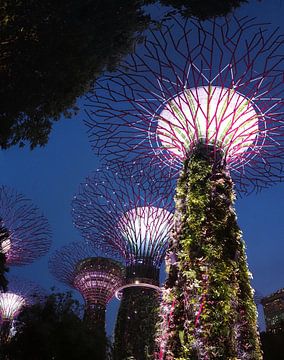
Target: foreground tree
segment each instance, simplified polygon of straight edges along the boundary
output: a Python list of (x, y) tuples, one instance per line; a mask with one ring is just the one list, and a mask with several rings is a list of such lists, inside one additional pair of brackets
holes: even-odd
[(277, 331), (271, 332), (264, 332), (260, 333), (263, 352), (263, 356), (264, 360), (278, 360), (279, 358), (279, 354), (283, 354), (284, 350), (283, 348), (284, 340), (284, 323), (282, 320), (282, 324), (279, 324), (279, 328)]
[(5, 148), (18, 143), (22, 146), (27, 140), (32, 147), (45, 144), (54, 121), (59, 120), (61, 113), (68, 117), (76, 112), (75, 102), (78, 97), (88, 90), (90, 83), (105, 69), (112, 70), (121, 57), (131, 50), (132, 42), (135, 33), (143, 29), (148, 24), (148, 19), (140, 9), (140, 1), (124, 0), (89, 1), (67, 0), (59, 2), (54, 0), (48, 1), (19, 1), (13, 0), (8, 2), (0, 0), (0, 20), (1, 24), (0, 41), (0, 81), (2, 85), (0, 91), (0, 119), (1, 123), (0, 146)]
[(204, 1), (196, 0), (160, 0), (160, 4), (171, 6), (179, 11), (183, 15), (187, 17), (193, 16), (203, 20), (213, 17), (218, 16), (225, 16), (236, 8), (243, 4), (249, 2), (246, 0), (202, 0)]
[[(76, 99), (87, 91), (91, 83), (105, 70), (113, 70), (123, 56), (130, 52), (139, 33), (149, 25), (149, 17), (143, 12), (143, 5), (157, 3), (157, 0), (69, 0), (59, 1), (14, 0), (8, 1), (0, 0), (0, 57), (1, 61), (0, 74), (0, 119), (1, 123), (0, 140), (0, 148), (7, 148), (16, 144), (23, 146), (26, 142), (32, 147), (45, 145), (54, 122), (60, 119), (61, 115), (69, 117), (76, 113)], [(171, 5), (186, 16), (194, 15), (203, 18), (225, 14), (246, 0), (231, 0), (225, 2), (221, 0), (204, 0), (201, 8), (197, 0), (162, 0), (162, 4)]]
[(32, 360), (40, 359), (44, 360), (57, 359), (77, 359), (105, 359), (104, 355), (100, 353), (101, 347), (101, 338), (94, 336), (94, 332), (90, 332), (88, 328), (81, 319), (81, 307), (78, 302), (73, 299), (70, 293), (57, 293), (49, 295), (42, 304), (37, 304), (25, 309), (18, 317), (19, 322), (16, 328), (17, 332), (5, 349), (3, 350), (8, 359), (18, 360), (19, 359), (23, 360), (27, 359)]

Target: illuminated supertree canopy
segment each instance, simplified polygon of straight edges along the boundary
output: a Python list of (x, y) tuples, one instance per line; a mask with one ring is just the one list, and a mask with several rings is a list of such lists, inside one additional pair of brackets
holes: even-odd
[(250, 191), (251, 187), (261, 188), (279, 180), (282, 173), (283, 151), (283, 97), (281, 93), (283, 78), (281, 49), (284, 37), (251, 19), (246, 18), (238, 19), (233, 17), (229, 20), (218, 20), (207, 22), (198, 22), (193, 20), (186, 22), (175, 20), (158, 31), (147, 34), (147, 39), (116, 73), (107, 75), (97, 82), (93, 92), (86, 99), (87, 124), (90, 129), (89, 134), (94, 150), (108, 158), (147, 156), (157, 158), (163, 163), (180, 169), (180, 165), (200, 142), (210, 146), (212, 152), (221, 153), (225, 163), (240, 191)]
[(43, 295), (43, 290), (39, 286), (32, 282), (21, 278), (9, 276), (9, 283), (7, 292), (0, 293), (0, 314), (2, 321), (10, 321), (16, 318), (16, 317), (23, 308), (24, 306), (28, 306), (33, 304), (38, 301), (40, 301)]
[(135, 167), (138, 175), (134, 176), (130, 174), (130, 167), (125, 166), (123, 170), (125, 176), (121, 177), (117, 172), (107, 169), (96, 172), (87, 178), (80, 188), (72, 203), (72, 213), (75, 226), (80, 230), (85, 238), (93, 242), (98, 246), (104, 248), (113, 248), (125, 260), (128, 282), (143, 282), (157, 284), (159, 277), (158, 273), (168, 245), (173, 216), (173, 208), (171, 195), (172, 185), (165, 182), (161, 184), (156, 177), (155, 171), (143, 170), (143, 165), (138, 163)]
[(148, 157), (166, 168), (181, 170), (176, 193), (176, 210), (174, 234), (168, 253), (169, 275), (164, 292), (164, 300), (162, 308), (163, 326), (159, 342), (161, 346), (160, 359), (216, 359), (225, 358), (262, 359), (257, 330), (256, 310), (241, 232), (237, 224), (234, 206), (234, 182), (238, 191), (247, 193), (255, 189), (261, 189), (281, 180), (283, 176), (283, 52), (283, 37), (276, 31), (270, 31), (267, 25), (258, 24), (256, 20), (245, 17), (239, 19), (232, 17), (204, 22), (173, 19), (159, 29), (148, 34), (145, 43), (137, 47), (135, 53), (128, 57), (117, 72), (103, 77), (86, 99), (87, 126), (94, 149), (108, 159), (122, 158), (134, 161), (142, 157)]
[(41, 301), (44, 295), (44, 291), (41, 287), (34, 283), (30, 281), (20, 278), (13, 276), (9, 276), (8, 281), (9, 279), (8, 291), (0, 293), (0, 321), (1, 319), (0, 341), (2, 344), (8, 341), (12, 335), (11, 332), (13, 322), (19, 314), (25, 307), (30, 306), (36, 303)]
[[(169, 244), (169, 240), (173, 219), (172, 184), (158, 179), (156, 171), (160, 173), (160, 168), (149, 167), (145, 168), (143, 163), (139, 163), (128, 166), (118, 165), (120, 172), (111, 171), (106, 167), (104, 171), (98, 171), (86, 179), (73, 201), (73, 217), (76, 227), (81, 231), (83, 236), (102, 248), (111, 247), (124, 259), (126, 266), (126, 282), (120, 291), (122, 298), (115, 329), (114, 359), (124, 359), (132, 356), (136, 359), (145, 358), (147, 351), (150, 355), (154, 350), (154, 342), (155, 328), (158, 318), (157, 309), (159, 305), (159, 270)], [(131, 170), (135, 166), (135, 175), (131, 175)]]
[[(99, 250), (94, 248), (89, 242), (84, 241), (71, 243), (56, 251), (49, 261), (49, 269), (56, 279), (75, 289), (81, 294), (84, 299), (85, 303), (84, 320), (94, 336), (94, 340), (103, 353), (106, 353), (106, 347), (107, 341), (105, 327), (106, 308), (108, 303), (115, 294), (115, 293), (124, 283), (125, 270), (121, 263), (110, 258), (98, 256)], [(107, 253), (110, 254), (109, 250)]]
[[(70, 287), (77, 290), (83, 297), (85, 301), (87, 315), (96, 318), (96, 312), (104, 314), (108, 303), (114, 295), (116, 290), (120, 288), (123, 284), (124, 278), (124, 268), (120, 263), (113, 259), (102, 257), (97, 257), (93, 246), (85, 242), (79, 242), (77, 243), (72, 243), (55, 252), (49, 262), (50, 271), (54, 275), (56, 279), (66, 284)], [(104, 325), (105, 316), (103, 315), (101, 319)]]
[(51, 233), (49, 225), (46, 218), (41, 213), (38, 208), (33, 205), (31, 201), (7, 186), (0, 186), (0, 231), (2, 252), (6, 255), (6, 260), (8, 265), (24, 265), (30, 263), (39, 257), (45, 254), (49, 249), (51, 242)]

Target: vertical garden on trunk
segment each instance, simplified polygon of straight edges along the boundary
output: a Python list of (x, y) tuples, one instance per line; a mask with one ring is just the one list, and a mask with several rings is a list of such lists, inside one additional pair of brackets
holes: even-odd
[(253, 291), (250, 285), (250, 275), (247, 264), (244, 244), (241, 231), (238, 225), (234, 205), (235, 196), (233, 188), (233, 183), (230, 176), (221, 160), (214, 158), (208, 146), (199, 145), (185, 164), (177, 187), (176, 200), (176, 220), (174, 234), (169, 251), (170, 270), (169, 277), (166, 283), (163, 304), (162, 306), (169, 309), (165, 319), (168, 324), (166, 344), (167, 351), (160, 356), (169, 359), (262, 359), (257, 329), (257, 313), (253, 298)]
[(159, 294), (153, 289), (145, 289), (138, 287), (134, 287), (132, 288), (127, 288), (123, 290), (123, 295), (116, 323), (114, 349), (114, 360), (134, 359), (137, 360), (154, 359), (155, 345), (155, 334), (159, 316), (158, 312), (159, 306)]

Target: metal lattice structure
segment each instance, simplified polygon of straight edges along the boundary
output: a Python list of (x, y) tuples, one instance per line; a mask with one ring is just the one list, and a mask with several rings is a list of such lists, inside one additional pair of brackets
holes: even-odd
[(93, 246), (85, 242), (72, 243), (55, 252), (49, 262), (50, 271), (54, 275), (56, 279), (64, 283), (70, 287), (77, 290), (83, 297), (87, 307), (90, 307), (98, 305), (104, 308), (114, 295), (116, 291), (122, 286), (124, 279), (124, 268), (120, 263), (112, 259), (103, 257), (97, 257)]
[(117, 72), (105, 76), (96, 82), (95, 89), (86, 97), (86, 123), (89, 128), (89, 137), (95, 151), (108, 159), (130, 159), (149, 156), (152, 160), (180, 170), (182, 163), (194, 149), (199, 142), (209, 146), (215, 156), (221, 156), (240, 192), (248, 192), (254, 189), (260, 189), (281, 180), (283, 168), (283, 52), (283, 36), (279, 35), (277, 30), (271, 32), (265, 24), (258, 24), (255, 19), (243, 18), (239, 19), (233, 17), (202, 22), (191, 19), (187, 21), (176, 19), (167, 22), (158, 30), (154, 30), (147, 34), (145, 43), (137, 46), (135, 53), (127, 58)]
[[(98, 247), (105, 248), (109, 247), (118, 253), (125, 260), (127, 282), (132, 283), (145, 283), (158, 285), (159, 269), (165, 255), (172, 225), (173, 215), (173, 204), (170, 192), (173, 188), (170, 183), (157, 181), (155, 170), (143, 169), (142, 163), (130, 166), (120, 167), (120, 174), (124, 173), (122, 177), (117, 173), (110, 170), (98, 171), (87, 178), (80, 188), (72, 203), (74, 224), (81, 232), (84, 237), (92, 242)], [(135, 166), (136, 176), (131, 175), (131, 170)]]
[(15, 277), (9, 277), (9, 283), (7, 292), (0, 293), (0, 315), (2, 321), (11, 321), (16, 318), (19, 313), (23, 308), (23, 307), (31, 305), (41, 300), (44, 295), (44, 292), (39, 286), (32, 282), (21, 278)]
[(2, 252), (6, 255), (6, 260), (8, 265), (23, 265), (31, 263), (37, 258), (43, 255), (49, 250), (51, 242), (51, 231), (47, 220), (41, 213), (38, 208), (33, 205), (31, 201), (7, 186), (0, 186), (0, 235)]

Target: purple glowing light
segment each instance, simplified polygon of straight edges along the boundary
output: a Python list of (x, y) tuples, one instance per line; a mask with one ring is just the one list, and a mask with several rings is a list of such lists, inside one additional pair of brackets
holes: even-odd
[(2, 320), (10, 320), (15, 318), (26, 303), (26, 302), (23, 296), (16, 294), (8, 292), (6, 293), (1, 293), (0, 296), (0, 311)]
[(105, 307), (110, 300), (114, 295), (117, 289), (123, 285), (124, 277), (124, 269), (120, 263), (112, 259), (101, 257), (96, 257), (96, 252), (93, 246), (87, 243), (81, 243), (72, 243), (55, 252), (49, 262), (49, 267), (51, 272), (55, 277), (58, 280), (79, 291), (88, 305), (93, 304), (98, 304)]
[(156, 115), (158, 122), (156, 131), (162, 147), (168, 150), (175, 157), (179, 157), (183, 162), (187, 157), (189, 152), (195, 145), (202, 141), (222, 150), (227, 162), (234, 161), (238, 158), (238, 162), (242, 163), (243, 153), (254, 147), (259, 132), (258, 119), (262, 117), (262, 113), (258, 115), (252, 102), (233, 90), (220, 87), (208, 86), (188, 89), (167, 102), (160, 113)]
[(222, 158), (239, 190), (245, 192), (266, 187), (274, 182), (278, 182), (283, 176), (284, 144), (283, 100), (283, 60), (282, 51), (284, 43), (283, 36), (276, 31), (270, 31), (267, 26), (247, 17), (240, 19), (234, 17), (203, 22), (199, 22), (192, 19), (189, 23), (176, 17), (167, 22), (158, 30), (148, 32), (146, 41), (136, 48), (136, 52), (130, 56), (114, 74), (107, 74), (96, 82), (94, 90), (86, 98), (86, 107), (88, 132), (94, 151), (110, 161), (114, 159), (132, 161), (142, 157), (147, 157), (163, 166), (180, 171), (183, 161), (188, 158), (198, 142), (205, 143), (215, 153), (222, 154)]
[(31, 201), (15, 191), (3, 185), (0, 189), (0, 227), (1, 247), (2, 251), (6, 256), (7, 265), (22, 265), (27, 264), (46, 253), (49, 249), (51, 242), (51, 233), (50, 228), (46, 219), (37, 208), (33, 205)]
[[(126, 171), (130, 172), (129, 176), (121, 177), (115, 172), (109, 170), (99, 171), (86, 179), (85, 183), (81, 185), (79, 192), (74, 198), (72, 203), (73, 209), (72, 213), (75, 226), (81, 231), (82, 235), (96, 246), (103, 249), (110, 248), (125, 260), (125, 265), (147, 263), (159, 268), (164, 258), (173, 222), (173, 208), (172, 195), (175, 187), (170, 183), (158, 181), (154, 168), (143, 169), (142, 164), (132, 164)], [(130, 175), (132, 168), (136, 169), (137, 176)], [(161, 170), (159, 167), (157, 171), (160, 177)]]
[(44, 295), (44, 291), (39, 286), (32, 282), (27, 280), (12, 276), (8, 276), (9, 283), (8, 284), (8, 291), (0, 293), (0, 316), (2, 321), (13, 320), (19, 314), (23, 307), (31, 305), (42, 300)]
[(159, 248), (167, 246), (169, 238), (172, 221), (172, 214), (168, 211), (164, 209), (153, 207), (155, 206), (148, 206), (144, 207), (137, 207), (126, 212), (122, 215), (117, 224), (118, 229), (125, 240), (131, 253), (137, 253), (139, 258), (147, 257), (149, 250), (154, 247), (153, 251), (155, 252), (155, 246), (159, 251)]

